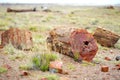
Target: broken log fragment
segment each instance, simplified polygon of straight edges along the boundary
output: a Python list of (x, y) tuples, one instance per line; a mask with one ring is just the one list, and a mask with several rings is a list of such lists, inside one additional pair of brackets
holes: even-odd
[(92, 60), (96, 54), (98, 49), (98, 47), (96, 43), (96, 41), (92, 35), (93, 34), (88, 33), (87, 31), (83, 29), (69, 28), (56, 28), (52, 30), (51, 30), (48, 37), (47, 36), (47, 41), (48, 45), (51, 49), (51, 50), (67, 55), (74, 58), (75, 60), (79, 61), (84, 60), (88, 61), (92, 61)]
[(107, 66), (101, 66), (101, 71), (104, 72), (108, 72), (109, 71), (109, 67)]
[(95, 32), (93, 36), (94, 36), (94, 37), (97, 41), (97, 42), (103, 46), (108, 47), (114, 47), (114, 44), (119, 40), (120, 36), (116, 34), (111, 32), (111, 31), (106, 30), (102, 28), (100, 28), (98, 27)]
[(30, 49), (32, 46), (33, 45), (32, 36), (31, 32), (30, 32), (26, 30), (21, 30), (17, 28), (9, 28), (11, 29), (7, 30), (1, 34), (1, 46), (3, 46), (3, 47), (8, 44), (12, 44), (15, 48), (20, 49)]
[(107, 6), (106, 9), (114, 9), (114, 6), (110, 5), (111, 6)]
[(15, 9), (7, 8), (7, 12), (35, 12), (36, 10), (36, 8), (30, 9)]

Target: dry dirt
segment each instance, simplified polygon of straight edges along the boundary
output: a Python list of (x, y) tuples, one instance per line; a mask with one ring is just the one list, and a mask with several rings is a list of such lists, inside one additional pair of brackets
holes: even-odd
[[(97, 58), (98, 59), (97, 64), (88, 64), (84, 62), (82, 63), (75, 62), (72, 58), (68, 57), (69, 56), (60, 55), (62, 59), (64, 65), (63, 68), (64, 70), (68, 71), (69, 74), (67, 75), (65, 75), (57, 73), (57, 75), (67, 77), (71, 79), (69, 80), (119, 80), (120, 78), (120, 70), (113, 69), (115, 68), (115, 64), (120, 63), (120, 61), (115, 62), (115, 57), (118, 55), (120, 55), (120, 50), (116, 49), (109, 49), (107, 50), (99, 50), (95, 58)], [(14, 61), (13, 61), (9, 59), (10, 55), (2, 54), (1, 52), (0, 57), (0, 65), (8, 64), (12, 68), (8, 70), (8, 72), (1, 74), (0, 75), (0, 80), (39, 80), (39, 76), (48, 74), (52, 74), (49, 72), (43, 72), (39, 70), (29, 70), (27, 71), (31, 74), (27, 76), (21, 76), (21, 74), (23, 70), (19, 70), (20, 63), (21, 64), (25, 64), (29, 61), (26, 59), (17, 59)], [(101, 72), (101, 66), (103, 66), (104, 65), (109, 66), (109, 72)], [(110, 60), (112, 61), (107, 61), (103, 58), (105, 57), (106, 57), (106, 56), (112, 59)], [(29, 55), (33, 55), (33, 53), (29, 52), (27, 52), (26, 56)], [(95, 59), (94, 61), (96, 61)]]
[[(23, 6), (19, 5), (0, 5), (0, 30), (5, 30), (11, 27), (17, 27), (28, 30), (32, 29), (33, 36), (35, 40), (34, 41), (35, 44), (38, 44), (37, 48), (40, 51), (36, 52), (28, 51), (23, 51), (25, 52), (20, 54), (24, 57), (19, 57), (18, 54), (5, 54), (1, 48), (0, 51), (0, 66), (7, 65), (8, 65), (12, 68), (9, 68), (7, 72), (3, 73), (0, 74), (0, 80), (40, 80), (39, 77), (44, 75), (51, 74), (49, 71), (43, 72), (39, 70), (27, 70), (29, 74), (28, 76), (21, 76), (21, 73), (26, 70), (23, 70), (19, 69), (19, 65), (24, 65), (30, 63), (32, 56), (45, 52), (46, 52), (47, 49), (44, 49), (45, 40), (46, 36), (51, 28), (52, 28), (63, 25), (70, 27), (71, 26), (79, 28), (88, 28), (88, 31), (92, 32), (96, 27), (101, 26), (118, 34), (120, 34), (120, 13), (119, 9), (109, 9), (97, 8), (91, 7), (93, 8), (81, 7), (65, 7), (63, 6), (58, 8), (53, 6), (51, 9), (60, 11), (59, 13), (55, 12), (48, 12), (48, 13), (40, 11), (36, 12), (16, 13), (7, 13), (6, 11), (7, 7), (18, 8), (24, 8), (24, 7), (28, 8), (28, 5)], [(120, 80), (120, 70), (115, 69), (115, 65), (120, 63), (120, 61), (116, 61), (115, 58), (116, 56), (120, 56), (120, 49), (115, 48), (111, 48), (99, 47), (99, 49), (92, 63), (83, 62), (81, 63), (76, 62), (71, 58), (65, 55), (60, 54), (61, 59), (63, 62), (63, 69), (67, 71), (69, 75), (58, 74), (60, 73), (55, 73), (56, 75), (70, 78), (70, 80)], [(107, 72), (101, 72), (101, 66), (103, 66), (104, 65), (109, 67), (109, 71)], [(111, 61), (107, 61), (103, 58), (108, 57), (112, 60)], [(18, 56), (15, 60), (11, 59), (11, 57), (16, 57), (14, 56)], [(37, 6), (38, 9), (42, 6)], [(33, 6), (30, 6), (30, 8), (33, 8), (34, 4)], [(73, 15), (72, 12), (76, 12)]]

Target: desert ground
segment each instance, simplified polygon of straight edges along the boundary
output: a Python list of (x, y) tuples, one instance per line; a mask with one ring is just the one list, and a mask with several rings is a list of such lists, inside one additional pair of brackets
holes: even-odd
[[(82, 63), (75, 62), (74, 59), (62, 54), (52, 51), (50, 51), (46, 44), (46, 39), (49, 33), (49, 31), (53, 29), (53, 28), (68, 27), (82, 28), (93, 34), (96, 28), (98, 27), (102, 27), (119, 35), (120, 35), (120, 8), (118, 7), (114, 7), (114, 9), (107, 9), (104, 7), (92, 7), (86, 6), (88, 7), (78, 6), (66, 6), (50, 5), (47, 7), (51, 10), (50, 12), (46, 12), (42, 11), (41, 6), (42, 5), (16, 5), (8, 5), (10, 4), (5, 5), (1, 4), (0, 7), (0, 35), (3, 31), (7, 30), (12, 27), (17, 27), (15, 28), (30, 30), (32, 34), (33, 40), (33, 46), (32, 50), (28, 51), (18, 50), (11, 46), (13, 45), (8, 45), (1, 49), (0, 50), (0, 80), (40, 80), (41, 76), (52, 75), (54, 75), (58, 77), (66, 77), (70, 79), (68, 80), (120, 80), (120, 70), (115, 69), (115, 64), (120, 64), (120, 60), (118, 61), (115, 60), (116, 56), (120, 56), (120, 39), (115, 45), (115, 47), (107, 48), (109, 47), (104, 47), (99, 44), (98, 45), (99, 48), (97, 53), (93, 60), (93, 62), (87, 62), (83, 61)], [(63, 63), (63, 69), (67, 71), (68, 73), (69, 74), (51, 73), (48, 71), (43, 72), (43, 71), (36, 69), (30, 69), (29, 71), (28, 67), (32, 67), (33, 65), (31, 60), (33, 56), (41, 54), (42, 53), (55, 53), (59, 56)], [(9, 6), (9, 8), (18, 9), (28, 9), (36, 7), (37, 11), (35, 12), (20, 12), (22, 13), (6, 12), (6, 11)], [(107, 72), (101, 72), (101, 66), (105, 66), (109, 66), (109, 71)], [(30, 74), (26, 76), (21, 76), (21, 75), (23, 71), (26, 71)], [(108, 61), (103, 58), (108, 57), (112, 60)], [(6, 65), (7, 65), (7, 70), (2, 67)], [(27, 66), (27, 68), (23, 68), (23, 66)], [(50, 80), (54, 80), (56, 79), (52, 79)]]

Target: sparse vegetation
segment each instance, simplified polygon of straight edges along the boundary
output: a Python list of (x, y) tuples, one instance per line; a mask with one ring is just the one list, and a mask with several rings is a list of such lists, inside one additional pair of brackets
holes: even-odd
[(0, 74), (8, 71), (7, 70), (7, 69), (3, 67), (0, 67)]
[[(0, 74), (0, 79), (4, 80), (6, 75), (7, 76), (13, 76), (8, 79), (12, 80), (15, 79), (16, 76), (17, 75), (19, 75), (20, 71), (29, 70), (33, 69), (32, 70), (27, 72), (31, 72), (30, 73), (29, 77), (19, 77), (26, 80), (34, 79), (32, 80), (38, 80), (38, 75), (42, 77), (39, 79), (43, 78), (47, 78), (49, 80), (59, 80), (58, 76), (54, 74), (50, 74), (49, 72), (42, 72), (39, 70), (46, 71), (48, 70), (49, 61), (59, 59), (60, 56), (56, 55), (58, 54), (51, 54), (47, 48), (46, 47), (46, 38), (50, 30), (57, 27), (65, 26), (70, 27), (83, 28), (87, 29), (87, 31), (93, 34), (97, 26), (98, 27), (102, 27), (116, 33), (116, 34), (120, 35), (120, 12), (119, 8), (112, 9), (105, 9), (102, 7), (80, 7), (76, 6), (72, 7), (64, 6), (52, 6), (50, 7), (52, 12), (42, 12), (40, 9), (41, 5), (34, 5), (36, 6), (38, 10), (37, 12), (9, 13), (6, 12), (6, 7), (10, 7), (18, 9), (22, 9), (30, 7), (30, 8), (34, 6), (32, 5), (0, 5), (0, 30), (4, 31), (5, 30), (9, 29), (11, 27), (16, 27), (22, 29), (30, 30), (31, 31), (33, 36), (33, 48), (29, 51), (25, 51), (19, 50), (15, 48), (10, 44), (6, 45), (3, 49), (0, 49), (0, 51), (4, 51), (1, 53), (7, 53), (5, 54), (0, 54), (0, 65), (3, 65), (4, 63), (12, 65), (12, 69), (8, 69), (4, 67), (0, 67)], [(115, 61), (115, 57), (120, 54), (120, 40), (115, 44), (115, 48), (110, 48), (104, 47), (98, 44), (99, 49), (98, 52), (93, 60), (94, 62), (99, 64), (97, 64), (84, 62), (79, 64), (80, 63), (75, 62), (71, 59), (67, 57), (64, 55), (62, 55), (63, 66), (67, 69), (68, 69), (69, 74), (67, 75), (66, 76), (71, 78), (71, 80), (75, 79), (76, 76), (76, 80), (80, 80), (78, 79), (84, 80), (88, 79), (89, 80), (96, 80), (109, 77), (109, 79), (118, 80), (120, 75), (119, 76), (119, 71), (113, 70), (112, 69), (115, 65), (120, 63), (120, 61)], [(103, 65), (108, 65), (110, 69), (110, 71), (106, 74), (100, 72), (99, 67), (99, 66)], [(111, 61), (108, 61), (104, 60), (105, 55), (111, 58)], [(77, 60), (79, 56), (76, 52), (75, 56), (75, 60)], [(32, 62), (29, 64), (26, 63), (30, 61), (32, 55)], [(8, 72), (6, 73), (10, 75), (3, 74), (3, 76), (1, 73), (5, 73), (3, 72)], [(65, 75), (58, 74), (61, 76), (65, 76)], [(39, 53), (36, 56), (35, 53)], [(100, 74), (98, 78), (97, 79), (98, 74)], [(110, 49), (113, 50), (111, 53)], [(55, 11), (59, 11), (60, 12), (55, 12)]]
[(20, 64), (19, 69), (24, 70), (31, 70), (32, 69), (32, 65), (28, 64), (24, 64), (26, 65), (21, 65)]
[(18, 59), (23, 60), (21, 59), (25, 58), (25, 53), (24, 55), (22, 51), (17, 51), (16, 53), (18, 54), (14, 54), (10, 56), (10, 59), (14, 61), (14, 60)]
[(90, 62), (84, 61), (83, 60), (81, 65), (84, 66), (91, 66), (89, 65), (94, 66), (95, 66), (95, 64)]
[(32, 26), (28, 29), (31, 31), (35, 31), (34, 32), (38, 31), (37, 27), (36, 26)]
[(74, 65), (71, 63), (70, 62), (67, 66), (67, 68), (71, 70), (75, 70), (75, 65)]
[(12, 44), (9, 44), (5, 46), (4, 49), (4, 53), (9, 54), (15, 54), (17, 50), (14, 48)]
[(23, 52), (24, 54), (24, 52), (15, 48), (14, 47), (12, 44), (10, 44), (6, 45), (3, 49), (5, 54), (13, 54), (11, 55), (16, 54), (18, 54), (14, 57), (23, 57), (23, 55), (21, 55)]
[(50, 61), (53, 61), (60, 58), (59, 57), (57, 54), (46, 53), (42, 53), (44, 54), (36, 55), (32, 58), (32, 63), (33, 61), (34, 67), (35, 67), (43, 71), (47, 71), (49, 69), (49, 65)]
[(53, 74), (49, 74), (49, 75), (42, 76), (40, 79), (44, 78), (48, 80), (59, 80), (59, 77), (57, 75)]

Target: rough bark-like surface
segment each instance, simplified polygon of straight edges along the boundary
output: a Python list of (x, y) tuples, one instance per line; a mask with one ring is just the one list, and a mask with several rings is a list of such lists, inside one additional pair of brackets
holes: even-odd
[(31, 48), (33, 43), (32, 39), (32, 35), (31, 32), (30, 32), (26, 30), (21, 30), (17, 28), (9, 28), (11, 29), (7, 30), (1, 34), (1, 45), (4, 46), (8, 44), (12, 44), (15, 48), (22, 49), (30, 49)]
[(84, 60), (88, 61), (92, 61), (92, 60), (96, 54), (98, 49), (96, 42), (93, 36), (85, 30), (84, 29), (68, 28), (55, 28), (57, 29), (52, 29), (54, 30), (50, 31), (49, 35), (50, 34), (48, 38), (47, 39), (48, 46), (53, 50), (60, 53), (67, 55), (74, 58), (75, 60), (79, 61)]
[(94, 36), (94, 37), (97, 41), (97, 42), (103, 46), (108, 47), (114, 47), (114, 44), (119, 40), (120, 36), (119, 36), (115, 34), (110, 31), (106, 30), (102, 28), (97, 28), (93, 36)]
[(15, 9), (7, 8), (7, 12), (35, 12), (36, 10), (36, 8), (32, 9), (24, 9), (18, 10), (20, 9)]

